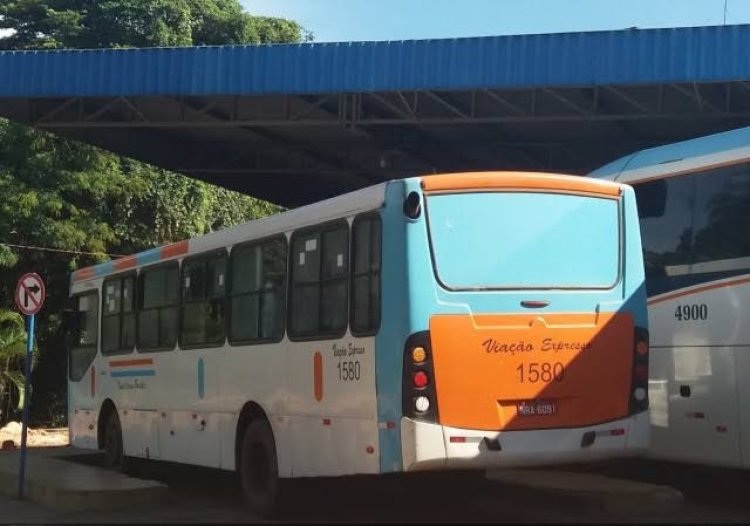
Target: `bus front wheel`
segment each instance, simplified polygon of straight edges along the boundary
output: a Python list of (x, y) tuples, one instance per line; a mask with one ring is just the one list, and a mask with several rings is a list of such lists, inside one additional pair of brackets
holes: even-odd
[(279, 478), (276, 449), (273, 434), (269, 424), (264, 420), (253, 420), (248, 426), (244, 434), (240, 458), (239, 472), (244, 499), (250, 508), (264, 517), (272, 517), (277, 513), (281, 498), (282, 482)]
[(124, 469), (124, 458), (122, 432), (118, 415), (116, 410), (112, 410), (108, 416), (105, 424), (103, 445), (104, 453), (104, 467), (108, 469), (120, 470)]

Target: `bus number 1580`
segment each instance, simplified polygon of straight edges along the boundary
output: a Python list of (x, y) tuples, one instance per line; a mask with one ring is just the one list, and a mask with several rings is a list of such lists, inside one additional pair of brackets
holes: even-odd
[(548, 362), (540, 363), (533, 362), (526, 364), (522, 363), (515, 369), (518, 373), (520, 382), (523, 383), (527, 382), (532, 383), (542, 382), (547, 383), (554, 381), (561, 382), (564, 376), (564, 367), (562, 363), (558, 362), (553, 364)]
[(361, 367), (359, 361), (340, 361), (337, 365), (338, 373), (340, 381), (356, 381), (360, 380), (361, 372)]

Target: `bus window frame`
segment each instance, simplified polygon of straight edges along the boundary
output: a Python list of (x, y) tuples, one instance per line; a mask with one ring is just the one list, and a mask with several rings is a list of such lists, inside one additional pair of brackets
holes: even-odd
[[(227, 247), (222, 247), (191, 255), (182, 259), (179, 266), (178, 277), (178, 298), (177, 347), (181, 350), (208, 349), (218, 349), (223, 347), (227, 344), (229, 325), (228, 316), (229, 266), (229, 252)], [(224, 319), (222, 324), (224, 332), (223, 339), (219, 342), (209, 342), (193, 344), (183, 344), (183, 332), (184, 318), (183, 314), (185, 303), (183, 295), (184, 289), (183, 285), (185, 264), (200, 259), (208, 259), (212, 256), (218, 255), (223, 256), (225, 260), (225, 273), (224, 292), (221, 298), (224, 305)], [(201, 301), (191, 301), (187, 303), (205, 303), (210, 300), (204, 295)], [(220, 297), (218, 296), (210, 299), (215, 299)]]
[(92, 358), (79, 378), (74, 379), (71, 374), (72, 354), (74, 350), (72, 342), (68, 349), (67, 378), (67, 382), (79, 383), (85, 377), (86, 373), (93, 363), (101, 354), (100, 344), (101, 342), (101, 315), (100, 311), (101, 301), (100, 297), (101, 291), (99, 287), (92, 290), (84, 291), (71, 295), (70, 299), (76, 301), (76, 307), (75, 311), (76, 315), (81, 312), (78, 308), (78, 301), (81, 297), (88, 296), (92, 296), (96, 299), (97, 317), (96, 315), (97, 323), (96, 342), (92, 345), (74, 347), (77, 349), (94, 347), (95, 351)]
[[(291, 243), (288, 237), (283, 234), (277, 234), (232, 245), (228, 260), (227, 315), (226, 326), (227, 324), (226, 337), (228, 344), (232, 347), (249, 346), (282, 342), (287, 333), (288, 314), (289, 286), (290, 269), (289, 268), (290, 260), (289, 256)], [(232, 309), (233, 299), (237, 296), (234, 292), (234, 276), (235, 254), (237, 250), (265, 245), (276, 240), (283, 240), (286, 251), (284, 285), (285, 290), (283, 291), (285, 304), (282, 318), (283, 326), (280, 336), (276, 338), (240, 339), (232, 339)], [(257, 294), (258, 292), (251, 293), (241, 293), (245, 295), (250, 294)]]
[[(624, 236), (625, 210), (623, 204), (625, 193), (623, 192), (616, 196), (610, 196), (572, 191), (568, 192), (530, 189), (503, 189), (501, 190), (484, 190), (480, 192), (468, 192), (462, 191), (433, 193), (442, 196), (455, 194), (478, 193), (525, 193), (580, 196), (595, 199), (615, 200), (617, 204), (618, 232), (618, 256), (617, 273), (611, 285), (594, 287), (568, 286), (546, 286), (542, 287), (520, 286), (516, 285), (499, 287), (493, 286), (461, 287), (452, 287), (444, 283), (439, 275), (434, 249), (432, 230), (430, 226), (428, 195), (423, 194), (424, 213), (432, 270), (436, 281), (441, 288), (449, 292), (467, 293), (503, 291), (550, 291), (554, 290), (575, 291), (611, 291), (620, 286), (623, 280), (625, 256)], [(633, 191), (633, 200), (635, 196)]]
[[(136, 283), (137, 288), (136, 293), (136, 353), (165, 352), (174, 351), (178, 345), (179, 336), (180, 296), (180, 264), (178, 260), (171, 260), (141, 267), (138, 272), (138, 277)], [(140, 314), (144, 309), (142, 308), (143, 290), (142, 282), (144, 278), (144, 273), (151, 271), (171, 267), (176, 267), (178, 271), (177, 274), (177, 301), (173, 305), (157, 307), (153, 307), (146, 310), (150, 310), (173, 307), (177, 308), (177, 327), (176, 336), (171, 346), (150, 348), (143, 348), (139, 345), (140, 337)]]
[[(136, 351), (138, 336), (138, 272), (134, 270), (118, 274), (107, 276), (104, 280), (101, 287), (101, 301), (100, 318), (99, 322), (101, 325), (100, 334), (101, 340), (100, 351), (103, 356), (112, 356), (132, 354)], [(120, 347), (110, 351), (104, 351), (104, 317), (105, 319), (104, 298), (107, 284), (113, 281), (121, 281), (131, 277), (133, 278), (133, 304), (132, 313), (134, 317), (135, 342), (132, 348), (128, 349)], [(122, 340), (123, 311), (121, 307), (120, 311), (116, 314), (119, 320), (119, 344)], [(115, 315), (107, 315), (113, 317)]]
[[(381, 215), (379, 211), (370, 211), (356, 215), (353, 220), (350, 229), (350, 245), (349, 250), (350, 254), (349, 269), (350, 267), (349, 276), (350, 280), (348, 297), (349, 309), (349, 326), (352, 336), (359, 337), (368, 337), (377, 335), (382, 325), (382, 288), (383, 238), (383, 223)], [(354, 306), (353, 296), (355, 276), (354, 257), (356, 253), (355, 248), (355, 237), (354, 233), (357, 224), (361, 221), (371, 220), (376, 219), (380, 226), (380, 236), (379, 240), (380, 246), (379, 253), (378, 272), (380, 293), (378, 309), (379, 313), (377, 325), (366, 331), (358, 331), (354, 326), (353, 322), (355, 305)], [(368, 271), (366, 275), (372, 277), (373, 273)]]
[[(334, 340), (343, 338), (349, 330), (350, 277), (351, 257), (351, 226), (346, 218), (339, 218), (299, 229), (292, 232), (289, 241), (288, 257), (287, 316), (287, 338), (293, 342), (304, 342)], [(347, 261), (348, 267), (344, 278), (347, 288), (347, 295), (346, 322), (341, 330), (337, 332), (332, 331), (327, 333), (317, 332), (313, 334), (295, 334), (292, 329), (292, 318), (293, 312), (292, 305), (292, 295), (294, 290), (293, 269), (294, 271), (293, 250), (295, 240), (299, 237), (311, 233), (317, 233), (320, 237), (320, 263), (317, 283), (322, 285), (323, 259), (323, 234), (341, 229), (341, 227), (345, 227), (347, 232)], [(318, 298), (318, 327), (320, 324), (320, 314), (321, 294)]]

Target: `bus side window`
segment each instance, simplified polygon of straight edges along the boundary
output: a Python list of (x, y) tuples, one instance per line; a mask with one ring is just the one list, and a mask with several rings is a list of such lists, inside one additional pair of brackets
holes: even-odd
[(135, 299), (135, 275), (131, 275), (119, 278), (112, 278), (105, 280), (103, 288), (102, 333), (102, 354), (112, 354), (132, 351), (135, 345), (135, 315), (134, 311)]
[(226, 280), (227, 258), (225, 250), (184, 260), (182, 265), (180, 345), (182, 347), (215, 347), (223, 345), (226, 335), (225, 321), (226, 301)]
[(746, 260), (750, 255), (750, 232), (747, 227), (750, 216), (750, 166), (746, 163), (700, 174), (696, 177), (697, 185), (694, 224), (693, 263), (701, 263), (725, 260), (723, 269), (727, 271), (736, 271), (750, 268)]
[(380, 324), (381, 310), (381, 281), (380, 277), (381, 261), (381, 222), (378, 215), (363, 215), (355, 218), (352, 230), (352, 251), (353, 257), (351, 277), (352, 283), (351, 316), (351, 325), (352, 333), (358, 336), (372, 335), (377, 333)]
[[(674, 289), (680, 280), (681, 268), (691, 263), (693, 235), (693, 208), (695, 197), (695, 178), (692, 174), (669, 179), (645, 182), (634, 186), (638, 206), (646, 277), (646, 284), (649, 296)], [(649, 202), (654, 199), (661, 201), (663, 193), (664, 204)], [(657, 217), (656, 212), (661, 212)]]
[(98, 339), (98, 291), (93, 291), (75, 297), (74, 312), (75, 319), (72, 323), (71, 346), (69, 354), (69, 377), (71, 381), (77, 382), (83, 377), (96, 356)]
[(348, 323), (348, 291), (349, 277), (348, 223), (339, 222), (315, 231), (297, 232), (292, 236), (291, 269), (291, 300), (289, 318), (290, 322), (289, 331), (291, 337), (314, 338), (340, 337), (346, 330)]
[(172, 350), (177, 340), (178, 278), (179, 274), (177, 262), (172, 262), (166, 264), (147, 268), (142, 270), (138, 279), (138, 306), (137, 343), (138, 351)]
[(231, 256), (231, 281), (230, 324), (229, 339), (232, 344), (281, 340), (284, 334), (286, 310), (286, 294), (287, 248), (286, 238), (281, 237), (263, 242), (240, 246), (233, 248)]

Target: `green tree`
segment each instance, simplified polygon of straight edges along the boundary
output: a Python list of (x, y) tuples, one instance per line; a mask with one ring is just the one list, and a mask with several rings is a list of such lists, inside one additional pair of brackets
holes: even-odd
[(14, 30), (13, 34), (0, 39), (0, 49), (106, 48), (275, 43), (307, 41), (312, 37), (298, 23), (278, 18), (254, 17), (245, 12), (238, 0), (11, 0), (0, 6), (0, 28)]
[(23, 317), (18, 313), (7, 310), (0, 310), (0, 427), (9, 420), (13, 413), (22, 410), (25, 404), (25, 395), (24, 391), (25, 385), (24, 365), (26, 353), (27, 337)]
[[(114, 254), (127, 254), (219, 229), (278, 211), (278, 207), (266, 203), (63, 138), (0, 120), (0, 243), (0, 308), (11, 306), (13, 287), (22, 271), (33, 269), (47, 280), (48, 299), (40, 315), (38, 339), (41, 354), (34, 381), (37, 386), (31, 408), (37, 418), (48, 422), (63, 413), (66, 362), (60, 314), (67, 299), (70, 271), (108, 259)], [(0, 49), (47, 49), (172, 46), (301, 42), (312, 37), (296, 22), (273, 18), (255, 17), (245, 12), (238, 0), (0, 0), (0, 28), (13, 31), (0, 39)], [(60, 250), (54, 252), (19, 246)]]

